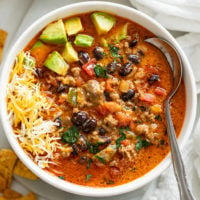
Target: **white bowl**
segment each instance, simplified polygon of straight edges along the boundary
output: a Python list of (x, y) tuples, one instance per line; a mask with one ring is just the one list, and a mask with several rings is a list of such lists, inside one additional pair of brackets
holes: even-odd
[(0, 114), (3, 126), (3, 128), (10, 143), (15, 152), (28, 168), (44, 181), (62, 190), (80, 195), (100, 197), (101, 196), (111, 196), (120, 194), (135, 190), (143, 186), (157, 177), (168, 167), (171, 162), (169, 155), (157, 166), (145, 175), (131, 182), (118, 186), (107, 188), (96, 188), (77, 185), (69, 182), (65, 182), (39, 168), (25, 153), (20, 146), (16, 139), (8, 119), (6, 104), (6, 90), (9, 74), (13, 65), (16, 56), (38, 32), (49, 23), (57, 19), (73, 15), (97, 10), (112, 13), (127, 18), (136, 22), (151, 31), (156, 35), (170, 41), (177, 49), (183, 61), (183, 74), (186, 90), (186, 113), (184, 122), (180, 136), (178, 141), (181, 148), (184, 146), (190, 135), (194, 123), (196, 111), (196, 104), (197, 106), (195, 83), (190, 65), (183, 51), (176, 41), (167, 30), (151, 18), (144, 14), (132, 8), (118, 4), (106, 2), (90, 1), (92, 2), (85, 2), (73, 4), (57, 9), (47, 14), (39, 19), (34, 23), (23, 33), (12, 47), (4, 62), (0, 80), (0, 91), (1, 97), (0, 108), (1, 112)]

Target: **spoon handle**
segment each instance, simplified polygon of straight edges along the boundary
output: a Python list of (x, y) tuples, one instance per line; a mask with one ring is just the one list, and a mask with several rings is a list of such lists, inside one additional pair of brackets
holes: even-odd
[(167, 128), (170, 145), (171, 151), (172, 161), (174, 170), (178, 185), (180, 193), (180, 199), (183, 200), (195, 200), (189, 188), (186, 178), (185, 168), (184, 167), (180, 151), (177, 143), (176, 136), (176, 135), (171, 117), (170, 110), (170, 106), (169, 101), (166, 101), (165, 104), (165, 112), (167, 124)]

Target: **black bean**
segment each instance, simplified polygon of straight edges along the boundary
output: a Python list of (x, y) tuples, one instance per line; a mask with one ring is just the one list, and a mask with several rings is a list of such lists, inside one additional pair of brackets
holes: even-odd
[(102, 127), (99, 127), (98, 129), (99, 135), (104, 136), (105, 135), (107, 131)]
[(106, 101), (112, 101), (112, 97), (111, 99), (110, 94), (108, 91), (104, 91), (104, 96)]
[(123, 64), (119, 69), (119, 75), (124, 76), (125, 76), (131, 73), (133, 69), (132, 63), (128, 63), (130, 62)]
[(61, 83), (60, 83), (57, 88), (56, 91), (58, 93), (64, 92), (68, 87), (68, 86)]
[(74, 155), (78, 155), (78, 154), (80, 151), (77, 145), (76, 144), (72, 144), (72, 150), (73, 148), (72, 154)]
[(122, 93), (121, 98), (123, 101), (127, 101), (132, 99), (135, 95), (135, 91), (133, 89), (129, 89), (131, 90), (127, 90), (129, 91), (125, 93)]
[(96, 119), (90, 118), (86, 120), (82, 126), (83, 127), (81, 127), (83, 132), (86, 133), (93, 132), (91, 131), (95, 130), (97, 123)]
[(35, 75), (39, 78), (43, 78), (43, 70), (40, 68), (36, 68), (35, 71)]
[(112, 62), (108, 64), (106, 70), (108, 74), (111, 74), (115, 72), (117, 68), (117, 63), (116, 62)]
[(138, 56), (134, 54), (130, 54), (127, 56), (128, 60), (129, 60), (133, 63), (135, 64), (139, 64), (140, 62), (140, 60), (139, 56)]
[(87, 157), (85, 156), (81, 156), (79, 160), (79, 163), (82, 164), (83, 164), (87, 162)]
[(104, 56), (104, 49), (101, 47), (97, 47), (99, 46), (95, 47), (94, 51), (93, 49), (93, 53), (94, 57), (98, 60), (101, 60)]
[(145, 55), (143, 51), (144, 50), (139, 49), (141, 50), (138, 50), (138, 54), (141, 56), (144, 56)]
[(87, 113), (83, 111), (78, 111), (80, 112), (73, 113), (71, 120), (73, 124), (77, 125), (78, 126), (84, 125), (83, 124), (89, 117)]
[(160, 78), (159, 75), (153, 74), (148, 78), (148, 83), (151, 85), (158, 81), (159, 81)]
[(132, 48), (136, 46), (138, 42), (138, 40), (136, 39), (134, 39), (129, 42), (129, 47)]
[(84, 64), (88, 62), (89, 62), (90, 58), (89, 54), (88, 53), (83, 51), (79, 51), (78, 53), (79, 61), (82, 63), (80, 64)]

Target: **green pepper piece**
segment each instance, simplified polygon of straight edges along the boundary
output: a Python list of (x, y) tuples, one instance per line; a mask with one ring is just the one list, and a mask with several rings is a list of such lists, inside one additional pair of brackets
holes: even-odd
[(67, 97), (67, 102), (71, 104), (72, 106), (76, 106), (77, 104), (77, 92), (76, 88), (69, 88), (69, 91)]

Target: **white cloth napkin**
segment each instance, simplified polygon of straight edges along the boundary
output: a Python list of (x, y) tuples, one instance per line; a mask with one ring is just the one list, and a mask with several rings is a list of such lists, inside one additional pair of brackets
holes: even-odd
[(185, 51), (192, 65), (192, 67), (197, 83), (197, 88), (199, 94), (200, 90), (200, 63), (198, 60), (200, 53), (200, 0), (175, 0), (171, 1), (167, 0), (130, 0), (133, 6), (139, 10), (144, 12), (152, 17), (161, 24), (168, 29), (172, 31), (182, 31), (187, 33), (183, 36), (177, 38), (177, 40), (181, 45)]

